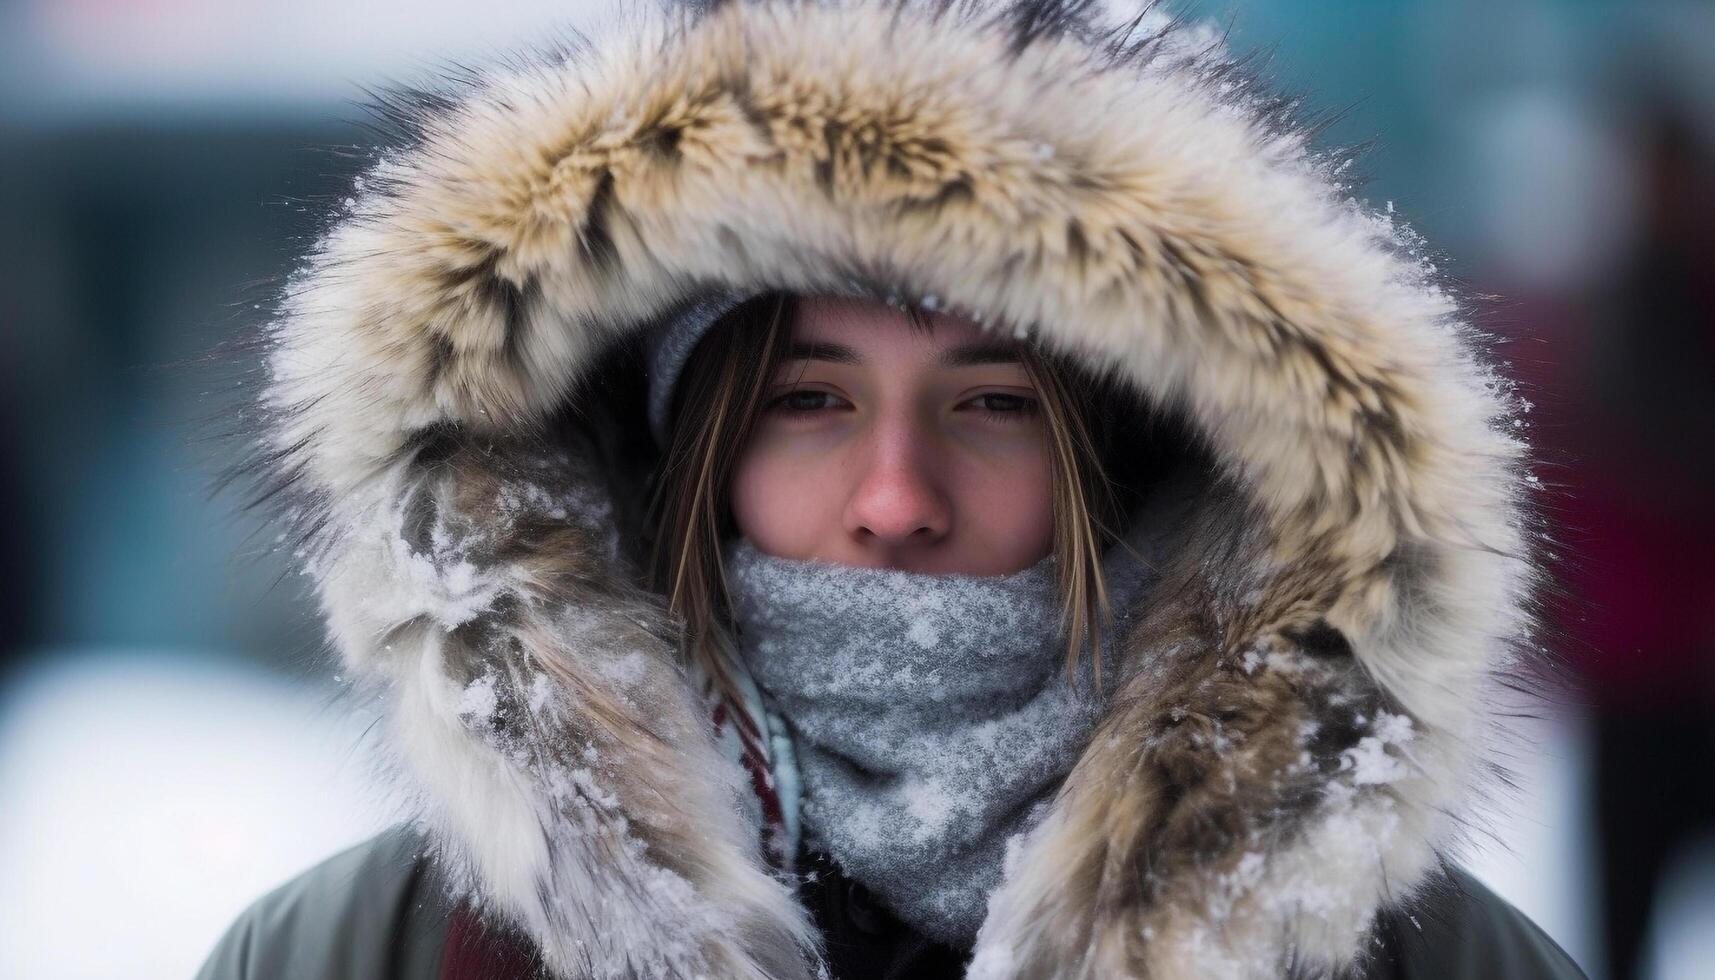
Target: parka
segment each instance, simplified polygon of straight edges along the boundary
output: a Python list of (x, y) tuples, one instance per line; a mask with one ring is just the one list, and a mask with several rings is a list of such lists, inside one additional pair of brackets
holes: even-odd
[[(1213, 31), (1140, 8), (1067, 0), (752, 0), (625, 9), (606, 29), (382, 101), (395, 134), (286, 284), (260, 338), (265, 352), (246, 468), (277, 507), (349, 684), (383, 713), (377, 741), (412, 819), (290, 882), (245, 913), (209, 958), (203, 980), (361, 976), (764, 977), (964, 975), (977, 978), (1578, 976), (1577, 968), (1534, 926), (1460, 870), (1454, 858), (1498, 780), (1495, 693), (1529, 666), (1544, 568), (1520, 398), (1427, 246), (1399, 220), (1355, 199), (1347, 153), (1317, 149), (1294, 101), (1270, 94)], [(747, 774), (718, 752), (662, 597), (644, 586), (645, 490), (658, 454), (644, 421), (641, 337), (710, 288), (884, 294), (929, 309), (950, 308), (1128, 384), (1184, 433), (1174, 460), (1188, 506), (1163, 532), (1161, 578), (1125, 613), (1118, 678), (1106, 715), (1034, 831), (1015, 849), (971, 950), (933, 950), (831, 867), (812, 884), (775, 873), (742, 815)]]
[[(229, 928), (196, 979), (279, 978), (330, 980), (516, 980), (552, 977), (531, 943), (512, 926), (485, 922), (471, 905), (454, 898), (429, 856), (423, 832), (401, 824), (329, 858), (261, 897)], [(1371, 980), (1495, 980), (1579, 978), (1585, 975), (1541, 929), (1467, 873), (1451, 866), (1430, 878), (1410, 905), (1381, 909), (1356, 975)], [(819, 875), (800, 894), (824, 940), (831, 977), (885, 980), (930, 980), (961, 976), (970, 952), (939, 946), (875, 904), (862, 885), (846, 878), (832, 864), (807, 865)]]

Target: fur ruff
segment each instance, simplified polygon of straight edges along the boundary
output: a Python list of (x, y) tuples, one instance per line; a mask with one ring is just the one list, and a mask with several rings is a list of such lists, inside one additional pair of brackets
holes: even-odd
[(1490, 690), (1527, 648), (1539, 578), (1516, 396), (1488, 364), (1484, 343), (1406, 229), (1351, 199), (1342, 155), (1316, 153), (1291, 101), (1269, 97), (1210, 31), (1082, 0), (755, 2), (624, 12), (597, 43), (578, 40), (467, 76), (446, 92), (400, 92), (381, 107), (399, 134), (285, 288), (264, 335), (267, 353), (251, 469), (280, 504), (344, 665), (386, 701), (388, 750), (438, 854), (486, 910), (524, 930), (560, 977), (812, 977), (815, 932), (737, 815), (745, 775), (717, 755), (658, 597), (637, 586), (633, 483), (622, 452), (598, 369), (651, 319), (709, 283), (813, 291), (882, 282), (909, 299), (959, 308), (1127, 379), (1189, 424), (1217, 464), (1173, 538), (1164, 581), (1136, 608), (1114, 704), (1036, 833), (1014, 850), (977, 942), (972, 977), (1333, 976), (1363, 964), (1376, 910), (1407, 901), (1449, 851), (1489, 778)]

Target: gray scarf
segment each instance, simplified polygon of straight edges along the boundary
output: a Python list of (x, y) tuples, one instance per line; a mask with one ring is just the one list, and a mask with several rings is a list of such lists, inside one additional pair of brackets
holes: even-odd
[[(769, 557), (739, 538), (724, 556), (740, 655), (765, 704), (769, 731), (784, 730), (789, 746), (776, 746), (771, 764), (787, 810), (800, 810), (804, 835), (909, 924), (942, 943), (970, 945), (986, 913), (987, 895), (1000, 883), (1009, 840), (1033, 828), (1045, 813), (1047, 801), (1081, 753), (1105, 707), (1092, 684), (1090, 657), (1082, 657), (1076, 681), (1067, 682), (1052, 557), (1012, 575), (988, 577), (924, 574)], [(1108, 582), (1114, 609), (1126, 609), (1149, 573), (1130, 556), (1121, 564), (1109, 559)], [(1103, 642), (1103, 689), (1112, 690), (1115, 642)]]

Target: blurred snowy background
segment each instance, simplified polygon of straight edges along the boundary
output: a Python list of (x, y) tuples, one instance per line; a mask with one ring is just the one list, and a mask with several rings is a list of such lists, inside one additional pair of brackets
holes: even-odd
[[(0, 509), (10, 516), (0, 558), (0, 978), (188, 977), (233, 915), (264, 890), (392, 820), (391, 808), (365, 791), (364, 707), (335, 702), (312, 605), (234, 496), (207, 497), (219, 449), (191, 440), (193, 420), (224, 410), (209, 379), (181, 366), (245, 324), (364, 158), (362, 87), (420, 79), (448, 59), (483, 62), (556, 27), (599, 29), (615, 8), (582, 0), (501, 3), (158, 0), (0, 0)], [(1550, 454), (1537, 475), (1561, 495), (1570, 598), (1555, 608), (1567, 670), (1587, 680), (1579, 701), (1523, 727), (1512, 754), (1522, 782), (1469, 865), (1552, 934), (1595, 978), (1715, 976), (1715, 557), (1715, 267), (1715, 7), (1697, 2), (1594, 0), (1201, 0), (1176, 7), (1229, 22), (1235, 48), (1276, 45), (1268, 73), (1344, 114), (1325, 141), (1379, 141), (1362, 163), (1371, 201), (1390, 204), (1450, 255), (1456, 276), (1505, 298), (1487, 326), (1510, 339), (1503, 351), (1536, 390), (1533, 432)]]

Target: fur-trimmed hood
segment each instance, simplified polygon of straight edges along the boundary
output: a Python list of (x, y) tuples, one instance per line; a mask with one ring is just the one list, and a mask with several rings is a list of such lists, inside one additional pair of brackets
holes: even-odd
[(970, 971), (976, 977), (1162, 977), (1320, 975), (1361, 963), (1376, 910), (1407, 901), (1449, 850), (1487, 777), (1488, 689), (1526, 645), (1536, 573), (1515, 397), (1486, 363), (1481, 340), (1406, 229), (1351, 200), (1343, 156), (1314, 152), (1290, 102), (1267, 97), (1210, 32), (1078, 0), (1007, 3), (766, 0), (623, 14), (597, 41), (566, 44), (463, 78), (455, 91), (404, 93), (384, 106), (405, 136), (371, 169), (286, 288), (270, 323), (254, 461), (289, 521), (344, 667), (384, 700), (387, 750), (443, 862), (484, 907), (524, 931), (564, 977), (813, 977), (814, 932), (788, 887), (770, 874), (734, 803), (742, 775), (716, 751), (659, 598), (640, 586), (637, 495), (652, 452), (635, 378), (639, 332), (708, 285), (829, 292), (861, 279), (925, 303), (955, 306), (1127, 379), (1192, 430), (1213, 463), (1170, 539), (1164, 578), (1132, 614), (1123, 679), (1104, 722), (992, 900)]

